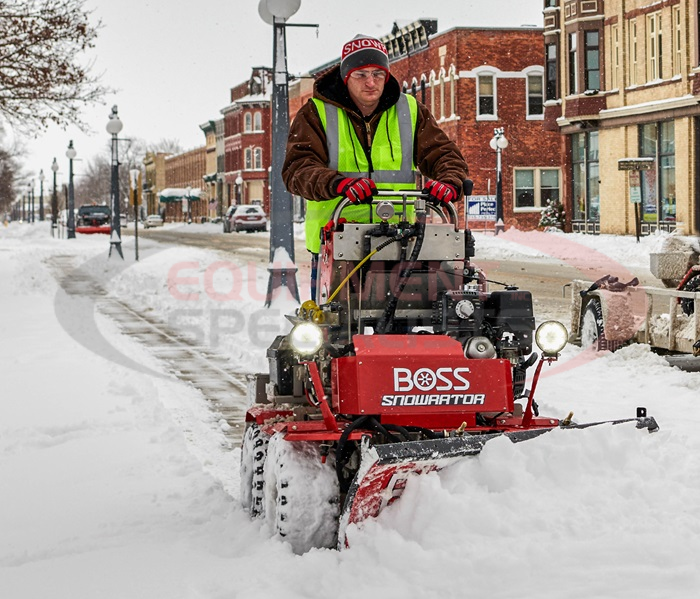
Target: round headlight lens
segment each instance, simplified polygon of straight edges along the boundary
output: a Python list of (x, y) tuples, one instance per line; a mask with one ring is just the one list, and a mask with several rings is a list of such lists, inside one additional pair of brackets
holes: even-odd
[(323, 343), (323, 333), (321, 328), (312, 322), (303, 322), (296, 325), (289, 334), (289, 342), (293, 349), (298, 353), (304, 355), (308, 355), (313, 354), (319, 350)]
[(535, 335), (535, 340), (538, 346), (545, 354), (552, 355), (558, 354), (566, 345), (568, 341), (568, 332), (565, 326), (561, 323), (557, 321), (546, 321), (537, 328)]

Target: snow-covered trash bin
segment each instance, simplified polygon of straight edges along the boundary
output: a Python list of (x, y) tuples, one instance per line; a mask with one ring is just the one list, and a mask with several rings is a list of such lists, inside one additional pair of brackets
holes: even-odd
[(659, 252), (650, 252), (650, 270), (653, 276), (661, 280), (666, 287), (671, 288), (676, 288), (690, 267), (699, 263), (699, 257), (698, 250), (688, 242), (676, 236), (671, 236), (664, 240)]

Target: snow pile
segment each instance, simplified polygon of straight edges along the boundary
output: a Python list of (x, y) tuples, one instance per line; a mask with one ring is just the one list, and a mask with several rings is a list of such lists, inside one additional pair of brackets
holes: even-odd
[[(69, 241), (50, 238), (48, 226), (0, 226), (0, 298), (4, 316), (0, 323), (3, 400), (0, 404), (0, 520), (0, 596), (15, 599), (195, 598), (364, 598), (378, 593), (391, 597), (466, 596), (568, 598), (584, 597), (695, 598), (700, 587), (700, 506), (699, 374), (677, 371), (643, 345), (596, 357), (569, 345), (559, 363), (545, 368), (536, 394), (541, 413), (563, 418), (571, 410), (578, 422), (630, 417), (641, 404), (658, 420), (661, 430), (653, 435), (624, 424), (577, 431), (555, 431), (519, 445), (500, 438), (489, 442), (479, 458), (465, 460), (438, 473), (410, 479), (403, 497), (374, 520), (348, 530), (349, 550), (316, 550), (299, 557), (258, 521), (251, 521), (238, 505), (238, 450), (231, 451), (216, 420), (197, 391), (169, 376), (146, 348), (125, 337), (109, 319), (89, 313), (94, 307), (58, 289), (48, 265), (67, 261), (93, 277), (113, 295), (212, 343), (212, 310), (232, 310), (217, 315), (228, 331), (219, 330), (217, 351), (229, 355), (233, 366), (252, 370), (264, 365), (264, 341), (289, 324), (280, 315), (268, 321), (257, 316), (267, 274), (235, 263), (235, 257), (199, 250), (165, 247), (143, 240), (141, 262), (133, 263), (131, 240), (124, 241), (125, 262), (107, 258), (107, 240), (94, 236)], [(507, 232), (501, 237), (480, 234), (477, 243), (484, 256), (573, 257), (571, 241), (630, 268), (626, 255), (647, 266), (651, 240), (637, 246), (635, 239)], [(151, 375), (104, 358), (81, 341), (89, 315), (106, 341), (152, 371)]]

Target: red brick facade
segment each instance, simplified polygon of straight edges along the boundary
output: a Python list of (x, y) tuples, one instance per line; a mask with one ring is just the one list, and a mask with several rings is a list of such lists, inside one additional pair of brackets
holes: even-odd
[[(254, 72), (250, 80), (231, 89), (231, 104), (221, 111), (224, 116), (224, 159), (225, 171), (223, 176), (224, 190), (224, 205), (244, 203), (261, 203), (265, 211), (269, 213), (269, 195), (268, 168), (271, 162), (271, 85), (264, 71)], [(240, 178), (242, 184), (235, 183)]]
[[(544, 130), (542, 113), (528, 117), (528, 75), (541, 78), (543, 73), (543, 31), (539, 28), (500, 29), (480, 28), (454, 28), (430, 38), (428, 46), (409, 55), (396, 58), (391, 62), (391, 71), (408, 93), (415, 93), (416, 97), (430, 108), (446, 133), (458, 144), (470, 167), (470, 176), (474, 182), (474, 195), (496, 195), (496, 154), (489, 144), (497, 127), (502, 127), (510, 145), (502, 151), (503, 208), (505, 225), (526, 229), (538, 227), (541, 207), (515, 210), (514, 169), (560, 168), (564, 151), (559, 133)], [(477, 115), (478, 104), (477, 78), (480, 74), (492, 74), (495, 90), (495, 115), (486, 117)], [(295, 86), (290, 90), (290, 112), (292, 116), (311, 95), (310, 86)], [(564, 197), (561, 192), (562, 178), (559, 173), (559, 197)]]
[[(165, 158), (165, 188), (189, 188), (202, 190), (204, 186), (203, 179), (206, 173), (206, 147), (204, 146), (195, 149)], [(182, 221), (187, 219), (183, 208), (182, 202), (176, 201), (163, 204), (165, 208), (165, 220), (170, 221)], [(193, 221), (197, 222), (207, 217), (208, 209), (208, 199), (203, 193), (200, 200), (192, 200), (190, 215)]]

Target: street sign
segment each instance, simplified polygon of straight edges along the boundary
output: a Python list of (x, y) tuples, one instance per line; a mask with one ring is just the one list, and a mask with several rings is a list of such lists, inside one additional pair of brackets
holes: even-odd
[(472, 220), (478, 220), (495, 221), (496, 219), (497, 205), (495, 196), (468, 196), (467, 215), (467, 219)]
[(630, 195), (630, 201), (637, 204), (641, 203), (641, 193), (640, 172), (637, 170), (633, 171), (630, 171), (628, 177), (629, 177)]
[(618, 160), (618, 170), (629, 171), (652, 170), (654, 167), (654, 158), (625, 158)]

